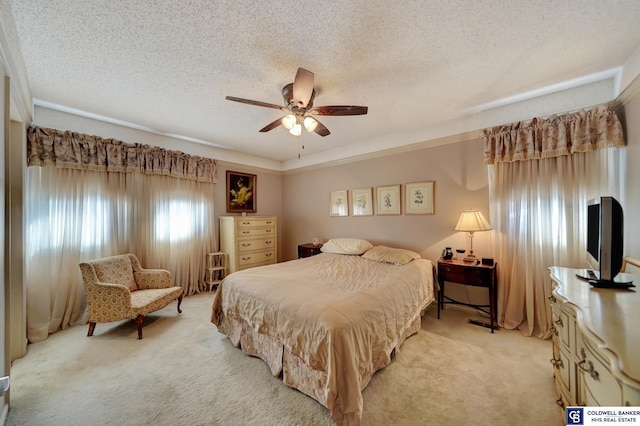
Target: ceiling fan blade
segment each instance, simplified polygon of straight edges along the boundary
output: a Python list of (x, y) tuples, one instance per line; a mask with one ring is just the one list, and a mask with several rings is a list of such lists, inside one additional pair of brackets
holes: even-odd
[(328, 136), (330, 133), (326, 126), (325, 126), (317, 120), (313, 119), (317, 122), (317, 125), (315, 129), (314, 128), (314, 132), (324, 137), (324, 136)]
[(284, 111), (288, 111), (285, 107), (278, 105), (257, 101), (240, 98), (231, 96), (226, 96), (226, 98), (225, 99), (233, 101), (247, 104), (252, 105), (264, 107), (278, 109)]
[(304, 108), (308, 104), (313, 92), (314, 87), (314, 74), (306, 69), (298, 68), (293, 85), (293, 100), (298, 104), (297, 106)]
[(319, 107), (315, 107), (308, 112), (314, 115), (333, 116), (365, 115), (368, 111), (368, 107), (364, 106), (321, 106)]
[(281, 117), (270, 123), (258, 131), (261, 132), (267, 132), (274, 129), (275, 128), (282, 124), (282, 117)]

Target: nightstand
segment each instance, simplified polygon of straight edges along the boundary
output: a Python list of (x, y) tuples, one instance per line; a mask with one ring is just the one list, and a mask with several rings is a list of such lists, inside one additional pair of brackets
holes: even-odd
[(298, 245), (298, 258), (304, 258), (316, 255), (321, 253), (321, 246), (315, 246), (311, 243), (307, 243), (305, 244)]
[[(490, 327), (492, 333), (499, 327), (496, 323), (497, 315), (497, 264), (491, 265), (476, 264), (459, 260), (448, 260), (440, 259), (438, 262), (438, 280), (440, 287), (438, 294), (438, 320), (440, 317), (440, 310), (444, 308), (444, 303), (453, 304), (459, 304), (475, 308), (489, 314), (491, 323), (487, 325), (477, 321), (468, 320), (473, 324)], [(445, 296), (444, 297), (445, 286), (445, 282), (449, 282), (472, 286), (488, 288), (489, 294), (489, 305), (476, 305), (457, 301)], [(485, 310), (489, 307), (489, 311)]]

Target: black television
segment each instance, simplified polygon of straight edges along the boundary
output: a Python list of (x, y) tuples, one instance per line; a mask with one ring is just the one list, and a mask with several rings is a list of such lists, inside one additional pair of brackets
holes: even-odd
[(624, 221), (622, 205), (614, 198), (609, 196), (605, 196), (589, 200), (587, 204), (587, 246), (586, 255), (588, 264), (593, 269), (587, 270), (589, 283), (595, 287), (629, 287), (634, 285), (623, 274), (619, 274), (623, 260), (623, 247)]

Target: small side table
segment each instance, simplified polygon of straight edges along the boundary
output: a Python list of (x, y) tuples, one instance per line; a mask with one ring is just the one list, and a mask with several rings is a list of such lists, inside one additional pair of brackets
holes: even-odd
[(298, 245), (298, 258), (304, 258), (316, 255), (321, 253), (321, 246), (316, 246), (310, 243), (308, 243), (304, 244)]
[[(440, 259), (438, 262), (438, 280), (440, 287), (438, 294), (438, 320), (440, 317), (440, 311), (444, 306), (445, 303), (454, 304), (459, 304), (475, 308), (489, 314), (491, 323), (489, 325), (476, 321), (469, 320), (469, 322), (478, 325), (490, 327), (492, 333), (500, 327), (496, 324), (497, 314), (497, 263), (492, 265), (487, 265), (471, 263), (460, 260), (448, 260)], [(489, 288), (489, 305), (476, 305), (457, 301), (445, 296), (444, 295), (446, 281), (465, 285)], [(485, 308), (489, 308), (488, 312)]]

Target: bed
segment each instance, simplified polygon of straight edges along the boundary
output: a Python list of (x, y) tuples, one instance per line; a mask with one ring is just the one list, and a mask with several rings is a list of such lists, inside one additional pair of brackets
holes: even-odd
[(336, 240), (330, 240), (323, 248), (323, 253), (311, 257), (235, 272), (224, 279), (219, 286), (213, 301), (211, 320), (223, 334), (246, 353), (259, 357), (266, 362), (275, 376), (281, 375), (284, 383), (311, 396), (330, 410), (333, 420), (340, 425), (357, 425), (361, 423), (363, 407), (362, 391), (376, 371), (388, 365), (393, 351), (397, 351), (404, 340), (420, 329), (422, 315), (435, 298), (433, 263), (410, 251), (380, 246), (357, 250), (350, 254), (348, 250), (331, 250), (325, 247)]

